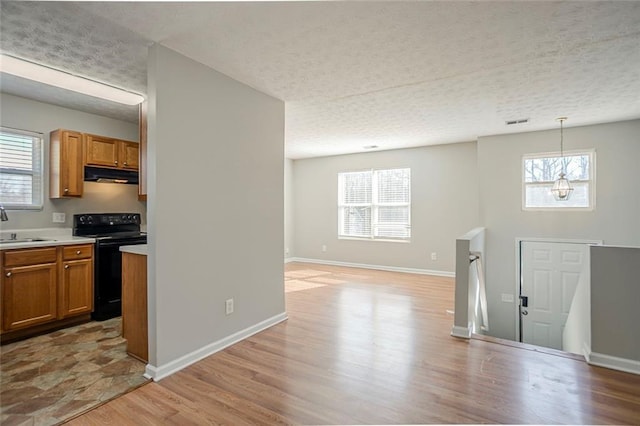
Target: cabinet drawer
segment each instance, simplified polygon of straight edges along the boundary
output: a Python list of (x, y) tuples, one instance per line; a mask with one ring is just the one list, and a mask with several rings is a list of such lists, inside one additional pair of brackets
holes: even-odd
[(63, 260), (70, 260), (88, 258), (92, 257), (92, 251), (93, 245), (76, 245), (74, 246), (65, 246), (63, 249)]
[(39, 248), (10, 250), (4, 252), (4, 267), (11, 267), (25, 265), (30, 265), (50, 263), (54, 263), (57, 261), (56, 256), (56, 247), (50, 247), (48, 248)]

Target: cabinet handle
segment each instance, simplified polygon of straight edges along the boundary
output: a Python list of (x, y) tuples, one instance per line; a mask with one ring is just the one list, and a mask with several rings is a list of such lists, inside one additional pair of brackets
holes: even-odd
[(77, 255), (80, 255), (81, 253), (80, 249), (79, 251), (78, 249), (76, 252)]
[(114, 160), (115, 165), (119, 164), (118, 163), (117, 159), (115, 162)]
[(64, 266), (64, 269), (69, 269), (69, 265), (68, 264)]
[(128, 165), (127, 162), (124, 162), (123, 165), (126, 166)]
[(67, 189), (66, 187), (64, 190), (65, 193), (68, 193), (69, 191), (68, 187)]
[(12, 272), (7, 272), (6, 275), (6, 277), (11, 277), (12, 276)]

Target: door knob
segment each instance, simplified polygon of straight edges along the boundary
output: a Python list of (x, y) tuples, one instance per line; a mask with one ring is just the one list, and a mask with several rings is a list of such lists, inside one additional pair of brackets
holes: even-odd
[(523, 310), (522, 311), (522, 315), (526, 315), (524, 316), (528, 315), (528, 311), (525, 309)]

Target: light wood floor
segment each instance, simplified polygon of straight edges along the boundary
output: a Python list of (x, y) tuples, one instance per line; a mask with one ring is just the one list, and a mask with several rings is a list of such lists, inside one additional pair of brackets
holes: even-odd
[(307, 264), (289, 264), (286, 268), (286, 289), (288, 320), (205, 359), (159, 382), (146, 385), (72, 421), (72, 425), (177, 424), (390, 424), (429, 423), (640, 424), (640, 376), (589, 366), (583, 361), (481, 340), (464, 341), (449, 336), (453, 317), (445, 311), (453, 308), (453, 279)]

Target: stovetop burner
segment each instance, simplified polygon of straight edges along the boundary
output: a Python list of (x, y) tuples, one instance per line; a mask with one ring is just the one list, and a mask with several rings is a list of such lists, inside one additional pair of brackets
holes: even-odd
[(77, 214), (73, 216), (73, 236), (84, 236), (96, 238), (112, 237), (116, 236), (120, 238), (145, 236), (146, 234), (140, 232), (141, 215), (138, 213), (101, 213), (97, 214), (94, 213), (90, 214)]

